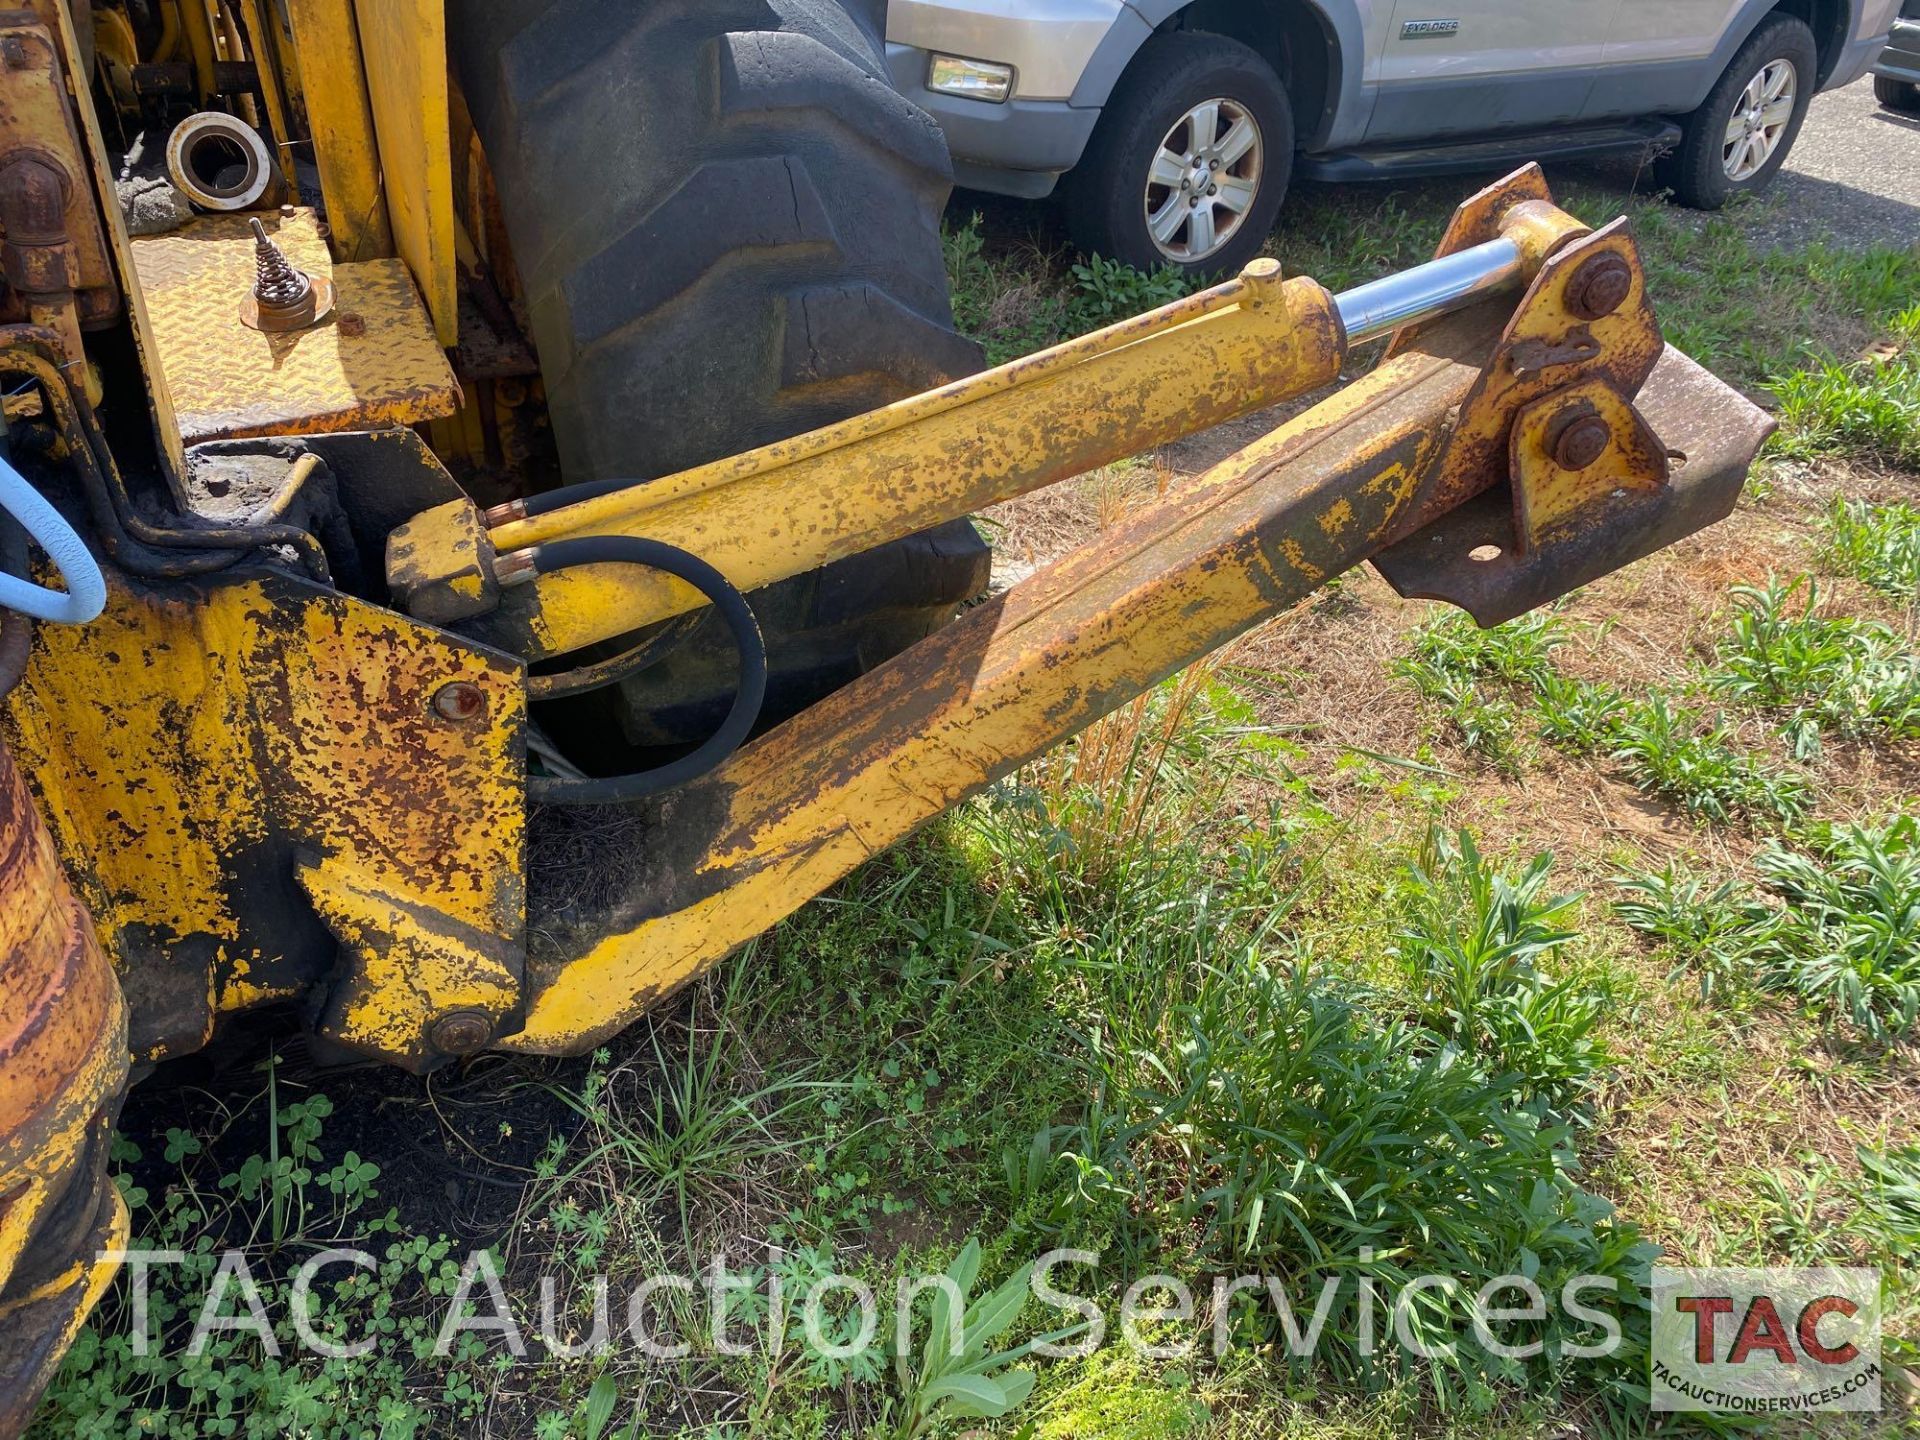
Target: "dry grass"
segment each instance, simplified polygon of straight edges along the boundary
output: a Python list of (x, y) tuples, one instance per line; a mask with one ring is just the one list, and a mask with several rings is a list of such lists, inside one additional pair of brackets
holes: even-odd
[[(1856, 1146), (1909, 1142), (1920, 1129), (1920, 1056), (1910, 1049), (1850, 1057), (1807, 1018), (1782, 1008), (1730, 1013), (1701, 1006), (1690, 979), (1669, 980), (1669, 963), (1611, 924), (1604, 903), (1609, 876), (1679, 860), (1701, 869), (1736, 874), (1748, 864), (1759, 837), (1737, 826), (1706, 826), (1638, 791), (1603, 760), (1573, 759), (1542, 745), (1528, 746), (1519, 776), (1503, 774), (1464, 749), (1392, 662), (1409, 649), (1409, 633), (1442, 607), (1402, 601), (1365, 569), (1250, 634), (1217, 671), (1253, 700), (1261, 720), (1298, 741), (1293, 767), (1318, 803), (1350, 820), (1357, 847), (1405, 840), (1431, 819), (1474, 827), (1488, 853), (1556, 852), (1564, 883), (1589, 889), (1587, 924), (1632, 992), (1608, 1030), (1622, 1063), (1589, 1146), (1593, 1179), (1674, 1254), (1701, 1260), (1772, 1252), (1754, 1177), (1799, 1175), (1809, 1154), (1852, 1168)], [(1562, 608), (1570, 642), (1554, 653), (1556, 669), (1636, 693), (1683, 684), (1708, 661), (1727, 622), (1729, 588), (1817, 569), (1820, 515), (1836, 492), (1879, 502), (1915, 498), (1916, 477), (1873, 467), (1775, 462), (1730, 520), (1587, 588)], [(1821, 817), (1846, 820), (1910, 806), (1920, 791), (1920, 745), (1830, 741), (1812, 769)], [(1185, 699), (1156, 714), (1137, 703), (1061, 755), (1049, 783), (1108, 789), (1142, 747), (1164, 746)], [(1105, 478), (1000, 508), (1009, 548), (1046, 558), (1098, 533)], [(1912, 628), (1912, 618), (1859, 584), (1823, 575), (1824, 608)], [(1779, 747), (1761, 717), (1741, 717), (1735, 733), (1754, 750)], [(1410, 777), (1428, 787), (1411, 809), (1389, 790)], [(1215, 674), (1198, 666), (1176, 697), (1190, 696)], [(1354, 762), (1371, 756), (1396, 758), (1409, 768)], [(1219, 458), (1199, 444), (1200, 464)]]
[(1168, 760), (1214, 678), (1218, 661), (1202, 661), (1183, 670), (1170, 688), (1140, 697), (1087, 728), (1073, 741), (1032, 763), (1025, 775), (1025, 782), (1046, 804), (1049, 820), (1079, 855), (1095, 858), (1123, 855), (1141, 844), (1169, 840), (1188, 827), (1180, 808), (1162, 804), (1161, 782), (1168, 772)]

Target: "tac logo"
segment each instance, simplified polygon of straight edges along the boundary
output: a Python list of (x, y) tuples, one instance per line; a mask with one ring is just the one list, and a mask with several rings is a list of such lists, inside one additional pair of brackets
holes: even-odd
[(1770, 1269), (1654, 1267), (1650, 1402), (1655, 1410), (1766, 1413), (1879, 1410), (1881, 1405), (1881, 1338), (1878, 1270), (1858, 1268)]

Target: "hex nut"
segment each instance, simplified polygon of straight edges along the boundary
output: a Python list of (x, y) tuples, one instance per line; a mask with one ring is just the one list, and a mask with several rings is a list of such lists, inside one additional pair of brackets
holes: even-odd
[(1581, 320), (1597, 320), (1613, 313), (1626, 301), (1633, 284), (1632, 269), (1623, 256), (1607, 251), (1589, 258), (1579, 265), (1569, 280), (1566, 292), (1567, 307)]
[(472, 1054), (486, 1045), (492, 1036), (493, 1027), (490, 1018), (478, 1011), (462, 1010), (446, 1014), (434, 1022), (428, 1035), (429, 1043), (438, 1051), (446, 1055), (462, 1056)]
[(1561, 429), (1554, 443), (1554, 461), (1560, 468), (1572, 471), (1585, 470), (1597, 461), (1605, 451), (1611, 439), (1611, 429), (1603, 419), (1590, 415), (1573, 420)]

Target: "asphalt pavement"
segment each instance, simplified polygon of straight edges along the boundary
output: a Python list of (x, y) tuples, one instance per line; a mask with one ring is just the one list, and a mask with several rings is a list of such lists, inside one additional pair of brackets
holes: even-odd
[(1793, 245), (1823, 236), (1848, 245), (1920, 246), (1920, 116), (1901, 114), (1878, 106), (1869, 78), (1846, 87), (1814, 98), (1801, 133), (1774, 187), (1780, 202), (1765, 206), (1766, 214), (1755, 218), (1763, 231)]
[[(1876, 102), (1870, 77), (1815, 98), (1785, 166), (1768, 191), (1756, 202), (1727, 210), (1750, 230), (1759, 245), (1792, 249), (1818, 239), (1850, 247), (1881, 245), (1920, 247), (1920, 117), (1887, 110)], [(1653, 187), (1654, 170), (1637, 158), (1592, 162), (1546, 162), (1549, 180), (1560, 177), (1627, 195)], [(1418, 181), (1403, 188), (1413, 197), (1446, 207), (1470, 176)]]

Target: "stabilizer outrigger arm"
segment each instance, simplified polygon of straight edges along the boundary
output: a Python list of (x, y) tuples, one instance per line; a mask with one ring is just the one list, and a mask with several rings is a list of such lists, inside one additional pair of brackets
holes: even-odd
[(540, 573), (528, 547), (591, 535), (662, 539), (700, 556), (747, 590), (1331, 382), (1353, 343), (1400, 326), (1380, 366), (1203, 475), (744, 748), (700, 780), (643, 803), (650, 845), (616, 895), (534, 921), (545, 941), (526, 956), (524, 1025), (495, 1043), (527, 1052), (578, 1052), (613, 1034), (651, 1004), (921, 824), (1366, 559), (1402, 594), (1453, 601), (1487, 625), (1530, 609), (1726, 516), (1772, 423), (1760, 410), (1662, 341), (1624, 219), (1595, 232), (1554, 207), (1536, 166), (1476, 195), (1457, 211), (1435, 263), (1338, 297), (1259, 261), (1234, 281), (1127, 323), (844, 424), (664, 480), (484, 514), (456, 501), (396, 531), (389, 552), (390, 587), (415, 613), (533, 659), (569, 652), (696, 607), (701, 597), (677, 580), (626, 565)]

